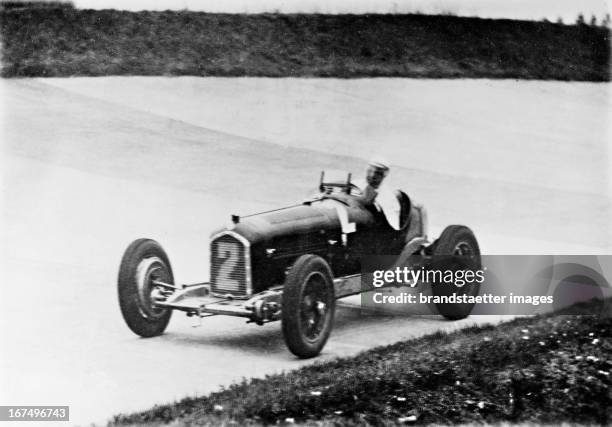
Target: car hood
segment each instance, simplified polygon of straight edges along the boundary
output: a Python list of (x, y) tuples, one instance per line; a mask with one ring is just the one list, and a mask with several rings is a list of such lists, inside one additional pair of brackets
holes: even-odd
[(242, 217), (235, 223), (216, 231), (213, 236), (224, 231), (231, 231), (240, 235), (245, 238), (252, 244), (274, 240), (281, 237), (314, 233), (326, 234), (340, 231), (341, 226), (338, 217), (338, 208), (347, 209), (342, 203), (334, 200), (326, 200), (308, 204), (303, 204)]

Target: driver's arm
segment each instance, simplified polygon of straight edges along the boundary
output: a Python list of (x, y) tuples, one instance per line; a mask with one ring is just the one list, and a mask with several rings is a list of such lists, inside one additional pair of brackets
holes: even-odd
[(366, 185), (361, 196), (358, 196), (357, 199), (360, 202), (364, 205), (372, 205), (378, 193), (371, 185)]

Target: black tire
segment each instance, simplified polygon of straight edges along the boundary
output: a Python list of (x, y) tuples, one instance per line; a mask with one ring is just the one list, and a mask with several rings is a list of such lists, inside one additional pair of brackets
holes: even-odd
[[(468, 270), (475, 271), (481, 269), (481, 256), (478, 243), (472, 230), (465, 226), (459, 225), (451, 225), (446, 227), (438, 239), (434, 244), (432, 261), (430, 265), (430, 269), (443, 272), (448, 271)], [(432, 286), (432, 294), (438, 296), (448, 296), (453, 294), (475, 296), (479, 294), (481, 284), (477, 282), (458, 287), (458, 282), (449, 284), (442, 281), (433, 281)], [(437, 311), (448, 320), (459, 320), (469, 316), (475, 304), (465, 303), (436, 304)]]
[(282, 329), (285, 342), (290, 351), (300, 358), (310, 358), (319, 354), (324, 346), (332, 330), (335, 308), (335, 298), (332, 272), (326, 261), (317, 255), (303, 255), (296, 260), (289, 272), (285, 281), (282, 298)]
[(138, 239), (128, 246), (123, 256), (119, 270), (118, 281), (118, 293), (120, 309), (126, 323), (133, 332), (142, 337), (154, 337), (162, 334), (169, 323), (172, 311), (171, 309), (155, 307), (151, 300), (151, 293), (153, 289), (152, 280), (160, 280), (170, 284), (174, 284), (173, 274), (169, 260), (164, 250), (156, 241), (148, 239)]

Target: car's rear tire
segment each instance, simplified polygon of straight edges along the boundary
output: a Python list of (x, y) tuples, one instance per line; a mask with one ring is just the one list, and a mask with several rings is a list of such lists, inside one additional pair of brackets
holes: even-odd
[(282, 329), (285, 342), (290, 351), (295, 355), (301, 358), (310, 358), (319, 354), (324, 346), (332, 330), (335, 307), (335, 298), (332, 272), (326, 261), (317, 255), (303, 255), (297, 259), (291, 268), (285, 280), (282, 299)]
[(162, 334), (167, 326), (171, 316), (172, 310), (155, 306), (151, 295), (154, 289), (153, 280), (159, 280), (169, 284), (174, 284), (173, 274), (169, 260), (164, 250), (156, 241), (148, 239), (138, 239), (128, 246), (124, 254), (120, 265), (118, 279), (118, 293), (120, 309), (126, 323), (133, 332), (142, 337), (154, 337)]
[[(432, 270), (443, 272), (463, 270), (477, 271), (481, 269), (481, 256), (478, 243), (472, 230), (465, 226), (459, 225), (451, 225), (446, 227), (438, 239), (434, 244), (432, 261), (429, 267)], [(458, 282), (448, 283), (441, 280), (433, 280), (432, 287), (432, 294), (436, 296), (448, 296), (453, 294), (460, 295), (477, 296), (480, 290), (480, 283), (477, 279), (471, 284), (466, 283), (462, 286), (458, 286)], [(469, 316), (475, 304), (471, 303), (441, 303), (436, 305), (436, 309), (441, 315), (450, 320), (458, 320)]]

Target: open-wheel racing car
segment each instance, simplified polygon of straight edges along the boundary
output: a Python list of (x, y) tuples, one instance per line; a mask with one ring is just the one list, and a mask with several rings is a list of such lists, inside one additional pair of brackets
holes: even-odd
[[(428, 241), (426, 212), (422, 206), (414, 204), (403, 191), (395, 192), (400, 208), (399, 230), (394, 229), (376, 206), (367, 206), (360, 201), (361, 189), (348, 178), (340, 182), (326, 182), (322, 173), (319, 188), (316, 195), (297, 205), (242, 217), (232, 216), (232, 223), (210, 236), (210, 282), (187, 285), (175, 285), (170, 261), (160, 244), (151, 239), (139, 239), (130, 244), (123, 255), (118, 276), (118, 293), (121, 312), (129, 328), (141, 337), (153, 337), (163, 333), (174, 310), (183, 311), (189, 316), (205, 317), (215, 315), (241, 316), (258, 325), (281, 319), (284, 339), (291, 352), (302, 358), (313, 357), (320, 353), (332, 331), (336, 299), (373, 290), (373, 286), (362, 280), (361, 258), (365, 256), (384, 255), (393, 259), (393, 265), (379, 266), (386, 269), (401, 267), (432, 269), (443, 267), (435, 260), (444, 259), (443, 268), (480, 268), (480, 250), (476, 239), (470, 228), (459, 225), (449, 225), (434, 242)], [(437, 304), (437, 312), (449, 319), (462, 319), (470, 314), (473, 304), (462, 303), (450, 304)], [(479, 287), (475, 286), (456, 287), (455, 293), (478, 295)], [(432, 293), (443, 292), (436, 287), (431, 286)]]

